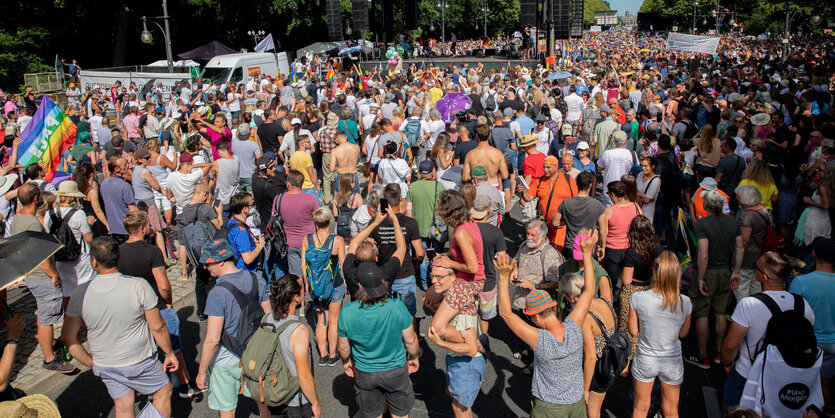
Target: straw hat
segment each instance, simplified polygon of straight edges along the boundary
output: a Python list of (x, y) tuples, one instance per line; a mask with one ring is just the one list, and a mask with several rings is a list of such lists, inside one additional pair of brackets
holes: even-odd
[(525, 148), (536, 144), (537, 142), (537, 138), (534, 134), (530, 134), (522, 137), (519, 147), (521, 148)]
[(751, 123), (756, 126), (763, 126), (767, 124), (770, 120), (770, 116), (766, 113), (759, 113), (751, 117)]
[(79, 198), (83, 198), (86, 196), (79, 191), (77, 182), (70, 180), (65, 180), (60, 183), (57, 192), (57, 196), (66, 196)]
[(60, 418), (59, 410), (51, 400), (45, 396), (40, 394), (35, 394), (12, 401), (8, 401), (0, 402), (0, 417), (23, 418)]

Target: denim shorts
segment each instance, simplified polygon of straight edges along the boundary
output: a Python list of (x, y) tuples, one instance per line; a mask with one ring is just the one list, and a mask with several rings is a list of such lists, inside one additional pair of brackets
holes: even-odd
[(654, 381), (656, 377), (663, 383), (670, 385), (680, 385), (683, 380), (684, 367), (682, 357), (678, 356), (672, 357), (653, 357), (636, 354), (633, 359), (631, 370), (632, 375), (638, 382), (649, 383)]
[(179, 318), (176, 312), (173, 308), (160, 309), (160, 313), (167, 326), (174, 354), (179, 353), (182, 349), (179, 326)]
[(409, 312), (412, 316), (416, 316), (416, 279), (414, 275), (400, 279), (395, 279), (392, 285), (391, 290), (393, 297), (399, 298), (404, 304)]
[(144, 395), (153, 394), (168, 384), (169, 380), (163, 368), (161, 363), (156, 356), (152, 356), (135, 364), (123, 367), (105, 367), (94, 365), (93, 370), (94, 375), (99, 376), (106, 387), (111, 398), (116, 399), (120, 398), (128, 394), (132, 390)]
[(339, 286), (334, 288), (334, 292), (331, 299), (331, 303), (340, 303), (344, 300), (346, 292), (346, 286), (344, 282), (343, 283), (343, 284)]
[(475, 357), (463, 356), (452, 356), (448, 354), (446, 357), (446, 371), (448, 387), (449, 392), (456, 402), (467, 408), (471, 407), (480, 391), (483, 379), (484, 371), (486, 363), (484, 357), (480, 355)]

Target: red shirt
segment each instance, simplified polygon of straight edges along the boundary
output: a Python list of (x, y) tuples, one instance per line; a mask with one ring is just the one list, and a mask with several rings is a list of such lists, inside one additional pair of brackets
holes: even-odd
[(527, 155), (523, 162), (522, 168), (523, 176), (531, 175), (533, 179), (541, 178), (545, 175), (544, 170), (544, 162), (546, 155), (542, 153), (536, 153), (538, 154)]

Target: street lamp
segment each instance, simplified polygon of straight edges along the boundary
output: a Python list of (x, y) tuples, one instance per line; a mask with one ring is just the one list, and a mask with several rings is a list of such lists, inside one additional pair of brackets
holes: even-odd
[(441, 18), (442, 22), (441, 21), (442, 25), (441, 31), (442, 29), (442, 43), (445, 43), (445, 10), (449, 7), (448, 0), (439, 0), (438, 4), (437, 2), (437, 7), (441, 9), (442, 14)]
[(698, 3), (698, 0), (694, 0), (693, 5), (693, 22), (691, 34), (695, 34), (696, 28), (696, 15)]
[[(166, 51), (166, 55), (169, 73), (173, 73), (173, 59), (169, 23), (170, 16), (168, 15), (167, 6), (167, 0), (162, 0), (163, 16), (142, 16), (141, 18), (143, 22), (143, 30), (140, 35), (140, 39), (143, 43), (150, 44), (153, 40), (153, 36), (147, 27), (147, 22), (150, 21), (155, 24), (162, 32), (164, 36)], [(159, 19), (162, 19), (164, 23), (164, 27), (155, 21)]]
[(488, 36), (487, 31), (487, 20), (488, 14), (490, 11), (489, 6), (487, 0), (483, 0), (482, 6), (481, 10), (483, 14), (484, 18), (484, 33), (485, 41)]
[(252, 36), (254, 39), (256, 47), (259, 41), (258, 36), (262, 37), (267, 33), (263, 30), (251, 30), (247, 32), (247, 36)]

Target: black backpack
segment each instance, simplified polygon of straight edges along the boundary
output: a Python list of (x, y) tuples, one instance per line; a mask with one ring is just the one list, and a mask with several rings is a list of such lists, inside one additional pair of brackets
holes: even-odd
[[(596, 363), (594, 373), (595, 379), (599, 386), (604, 387), (610, 382), (614, 381), (627, 367), (631, 350), (631, 342), (628, 334), (624, 331), (615, 332), (611, 337), (606, 337), (606, 329), (602, 321), (593, 312), (589, 311), (590, 316), (594, 319), (601, 331), (606, 343), (603, 353)], [(616, 321), (617, 316), (609, 301), (604, 298), (612, 313)]]
[(682, 122), (685, 126), (684, 138), (690, 139), (692, 138), (699, 133), (699, 129), (695, 123), (693, 121), (689, 120), (684, 120), (686, 121), (682, 121)]
[(351, 221), (356, 209), (349, 208), (353, 200), (356, 193), (352, 193), (349, 198), (347, 205), (338, 206), (338, 214), (336, 218), (336, 231), (337, 235), (347, 238), (351, 236), (350, 225)]
[(487, 99), (485, 101), (486, 106), (489, 111), (495, 110), (496, 106), (496, 97), (497, 93), (490, 94), (488, 91)]
[(49, 235), (54, 235), (63, 246), (54, 255), (56, 261), (73, 261), (77, 260), (81, 253), (81, 244), (76, 239), (68, 223), (74, 214), (79, 209), (72, 209), (62, 219), (57, 215), (55, 207), (48, 212), (51, 220)]
[(230, 283), (226, 282), (218, 283), (217, 285), (229, 291), (233, 296), (241, 311), (236, 334), (234, 336), (227, 333), (225, 326), (222, 331), (221, 340), (221, 344), (231, 352), (241, 358), (251, 337), (258, 328), (264, 315), (264, 312), (259, 299), (258, 279), (255, 274), (250, 272), (252, 288), (247, 296)]
[(756, 356), (765, 351), (768, 345), (773, 345), (777, 348), (787, 365), (796, 368), (808, 368), (814, 366), (818, 355), (818, 348), (813, 325), (805, 316), (805, 302), (802, 297), (794, 294), (794, 308), (784, 311), (780, 307), (771, 297), (764, 293), (759, 293), (752, 296), (767, 306), (771, 313), (771, 317), (768, 322), (765, 337), (757, 345), (755, 356), (751, 356), (752, 363)]
[(271, 216), (266, 227), (266, 233), (269, 238), (273, 250), (282, 257), (286, 257), (288, 248), (286, 235), (283, 226), (283, 222), (280, 211), (281, 201), (283, 198), (283, 193), (275, 197), (272, 207)]

